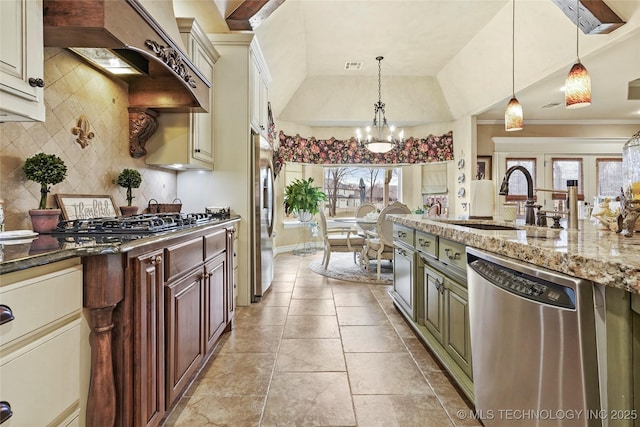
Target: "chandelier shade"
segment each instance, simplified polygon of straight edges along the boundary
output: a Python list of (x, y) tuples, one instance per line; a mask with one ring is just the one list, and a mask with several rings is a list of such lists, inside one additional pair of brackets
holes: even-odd
[(386, 153), (390, 151), (402, 141), (404, 131), (400, 131), (398, 136), (395, 135), (395, 127), (388, 125), (385, 113), (385, 105), (381, 100), (381, 61), (384, 59), (381, 55), (375, 58), (378, 62), (378, 100), (374, 105), (374, 116), (372, 126), (365, 127), (366, 135), (363, 135), (360, 129), (356, 129), (356, 137), (359, 143), (361, 143), (370, 151), (376, 153)]
[(565, 104), (567, 109), (573, 109), (585, 107), (591, 105), (591, 83), (589, 74), (586, 68), (581, 64), (579, 56), (579, 37), (580, 15), (580, 0), (576, 0), (576, 51), (577, 61), (571, 68), (566, 79), (565, 86)]

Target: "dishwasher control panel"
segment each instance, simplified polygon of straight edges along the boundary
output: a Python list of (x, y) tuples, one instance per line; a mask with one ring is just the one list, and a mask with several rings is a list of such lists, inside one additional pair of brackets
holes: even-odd
[(493, 263), (483, 259), (475, 259), (467, 265), (487, 280), (492, 284), (522, 297), (542, 303), (558, 307), (569, 309), (575, 309), (575, 293), (573, 289), (555, 284)]

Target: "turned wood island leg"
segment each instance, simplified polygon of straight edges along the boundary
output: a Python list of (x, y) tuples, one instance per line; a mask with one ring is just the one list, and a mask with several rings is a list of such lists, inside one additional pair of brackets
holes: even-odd
[(118, 254), (91, 256), (83, 258), (84, 279), (83, 306), (88, 309), (91, 332), (91, 366), (90, 383), (87, 402), (87, 410), (86, 423), (87, 427), (113, 427), (116, 419), (117, 397), (112, 344), (114, 323), (113, 318), (114, 309), (124, 299), (124, 281), (122, 255)]
[(115, 421), (116, 409), (116, 396), (113, 371), (112, 348), (111, 344), (113, 324), (113, 310), (115, 306), (89, 310), (91, 330), (91, 374), (87, 407), (87, 426), (96, 427), (112, 427)]

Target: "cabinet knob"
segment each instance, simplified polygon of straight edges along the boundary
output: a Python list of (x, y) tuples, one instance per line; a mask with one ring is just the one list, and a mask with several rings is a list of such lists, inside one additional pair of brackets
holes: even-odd
[(8, 420), (13, 414), (9, 402), (4, 401), (0, 401), (0, 424), (1, 424)]
[(431, 241), (427, 240), (424, 240), (420, 238), (418, 241), (419, 242), (419, 246), (425, 248), (430, 246)]
[(201, 151), (201, 150), (197, 148), (194, 150), (196, 153), (200, 153)]
[(445, 253), (450, 260), (456, 260), (460, 259), (461, 254), (458, 252), (456, 252), (452, 254), (453, 251), (451, 249), (447, 248), (445, 249)]
[(209, 278), (213, 276), (213, 272), (209, 272), (207, 275), (208, 278), (209, 276)]
[(15, 316), (14, 316), (10, 307), (2, 304), (0, 306), (0, 325), (7, 323), (15, 319)]
[(152, 257), (151, 256), (150, 263), (153, 265), (157, 265), (162, 263), (162, 256), (160, 255)]
[(40, 87), (40, 88), (44, 87), (44, 83), (43, 79), (39, 78), (29, 78), (28, 81), (29, 85), (33, 87)]

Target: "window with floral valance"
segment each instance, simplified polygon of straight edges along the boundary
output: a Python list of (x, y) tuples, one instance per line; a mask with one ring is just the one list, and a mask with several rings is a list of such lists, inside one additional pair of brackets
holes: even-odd
[(394, 149), (386, 153), (372, 153), (354, 138), (346, 140), (338, 140), (334, 138), (323, 140), (318, 140), (313, 137), (303, 138), (298, 135), (294, 136), (289, 136), (280, 131), (276, 150), (274, 152), (274, 171), (277, 175), (283, 164), (287, 162), (294, 162), (312, 164), (375, 164), (379, 165), (388, 164), (415, 164), (446, 161), (454, 159), (452, 130), (440, 136), (429, 135), (425, 138), (407, 138)]

